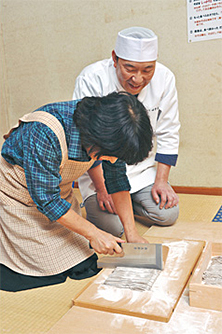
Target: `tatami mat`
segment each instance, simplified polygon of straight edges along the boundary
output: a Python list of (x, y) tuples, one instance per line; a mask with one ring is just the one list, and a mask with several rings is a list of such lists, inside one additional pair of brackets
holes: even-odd
[(215, 216), (220, 208), (222, 201), (222, 197), (220, 196), (191, 195), (184, 194), (180, 194), (180, 212), (178, 220), (175, 225), (165, 228), (156, 226), (152, 226), (144, 235), (151, 236), (157, 236), (162, 237), (198, 240), (202, 240), (216, 242), (222, 242), (222, 223), (218, 221), (213, 221)]
[(2, 291), (0, 292), (1, 304), (0, 322), (1, 326), (1, 333), (26, 334), (37, 334), (44, 333), (51, 328), (53, 324), (59, 320), (70, 308), (72, 305), (72, 297), (82, 290), (83, 288), (91, 279), (76, 281), (68, 279), (65, 283), (48, 287), (39, 288), (15, 293)]
[[(0, 291), (0, 324), (1, 334), (5, 333), (16, 334), (42, 334), (47, 332), (72, 306), (72, 299), (86, 284), (93, 279), (89, 279), (80, 281), (76, 281), (68, 279), (65, 283), (58, 285), (30, 290), (16, 293)], [(212, 223), (213, 218), (221, 206), (221, 197), (215, 196), (189, 195), (179, 195), (180, 199), (180, 215), (178, 221), (173, 228), (180, 227), (180, 232), (189, 222), (189, 230), (195, 229), (195, 224), (204, 224), (204, 226), (212, 224), (217, 224), (217, 226), (222, 226), (222, 223)], [(149, 229), (140, 223), (136, 223), (140, 234), (159, 235), (160, 231), (164, 235), (168, 236), (169, 231), (173, 227), (163, 228), (152, 227)], [(82, 200), (77, 189), (75, 191), (79, 200)]]

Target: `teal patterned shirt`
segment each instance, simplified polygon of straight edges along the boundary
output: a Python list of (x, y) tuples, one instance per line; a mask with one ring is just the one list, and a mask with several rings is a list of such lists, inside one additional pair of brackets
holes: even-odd
[[(10, 164), (16, 164), (23, 168), (25, 173), (28, 190), (38, 210), (48, 217), (51, 221), (55, 221), (65, 214), (72, 205), (60, 197), (60, 190), (59, 186), (62, 180), (59, 171), (62, 158), (62, 154), (58, 138), (52, 130), (41, 122), (30, 122), (28, 123), (22, 123), (18, 128), (14, 130), (10, 136), (4, 143), (2, 149), (2, 156)], [(88, 161), (91, 159), (87, 154), (81, 144), (79, 131), (76, 126), (73, 120), (73, 115), (78, 101), (61, 102), (49, 104), (37, 109), (45, 111), (56, 117), (62, 125), (65, 133), (68, 150), (68, 159), (78, 161)], [(118, 160), (114, 165), (107, 161), (103, 161), (102, 164), (106, 181), (106, 185), (108, 193), (112, 193), (131, 190), (126, 173), (126, 167), (124, 162)], [(91, 168), (102, 162), (97, 161)]]

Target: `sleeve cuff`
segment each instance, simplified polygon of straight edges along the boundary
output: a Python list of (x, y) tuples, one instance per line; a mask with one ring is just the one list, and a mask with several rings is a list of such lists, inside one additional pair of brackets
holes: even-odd
[(55, 221), (61, 217), (71, 208), (71, 204), (65, 200), (61, 198), (60, 200), (51, 202), (51, 203), (45, 206), (44, 205), (44, 209), (42, 209), (39, 207), (37, 207), (39, 211), (45, 215), (51, 221)]
[(125, 163), (118, 161), (114, 164), (111, 164), (111, 163), (107, 161), (103, 161), (103, 165), (102, 163), (104, 173), (105, 183), (107, 190), (108, 193), (111, 194), (122, 191), (130, 191), (131, 188), (128, 179), (126, 175), (126, 168)]
[(178, 155), (176, 154), (164, 154), (156, 153), (155, 160), (155, 161), (165, 164), (172, 166), (175, 166), (177, 161)]
[(96, 160), (90, 168), (91, 169), (96, 167), (102, 163), (102, 160), (97, 160), (97, 162)]

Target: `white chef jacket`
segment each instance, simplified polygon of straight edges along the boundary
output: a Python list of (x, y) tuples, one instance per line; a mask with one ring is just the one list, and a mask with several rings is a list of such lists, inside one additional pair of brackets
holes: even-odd
[[(139, 101), (143, 103), (148, 113), (154, 133), (154, 145), (153, 150), (149, 153), (149, 157), (136, 165), (131, 166), (127, 166), (127, 174), (131, 187), (130, 193), (134, 193), (151, 184), (154, 183), (156, 174), (156, 161), (170, 165), (175, 165), (177, 159), (179, 143), (179, 131), (180, 125), (178, 111), (178, 101), (174, 74), (165, 66), (157, 62), (153, 78), (147, 86), (145, 86), (138, 96)], [(75, 89), (73, 95), (73, 99), (81, 99), (86, 96), (104, 96), (112, 92), (125, 90), (120, 84), (117, 77), (112, 58), (96, 62), (86, 67), (77, 78), (75, 84)], [(95, 193), (95, 188), (89, 174), (86, 173), (78, 179), (79, 187), (81, 193), (84, 200)]]

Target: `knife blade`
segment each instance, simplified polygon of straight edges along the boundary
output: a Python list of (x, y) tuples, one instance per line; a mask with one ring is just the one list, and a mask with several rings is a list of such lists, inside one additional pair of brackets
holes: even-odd
[(108, 267), (109, 268), (114, 268), (118, 266), (146, 268), (153, 268), (163, 270), (163, 261), (162, 248), (162, 244), (155, 244), (147, 243), (149, 244), (141, 243), (121, 243), (121, 246), (123, 249), (124, 254), (120, 255), (116, 254), (115, 256), (105, 256), (98, 259), (97, 264), (98, 268)]

